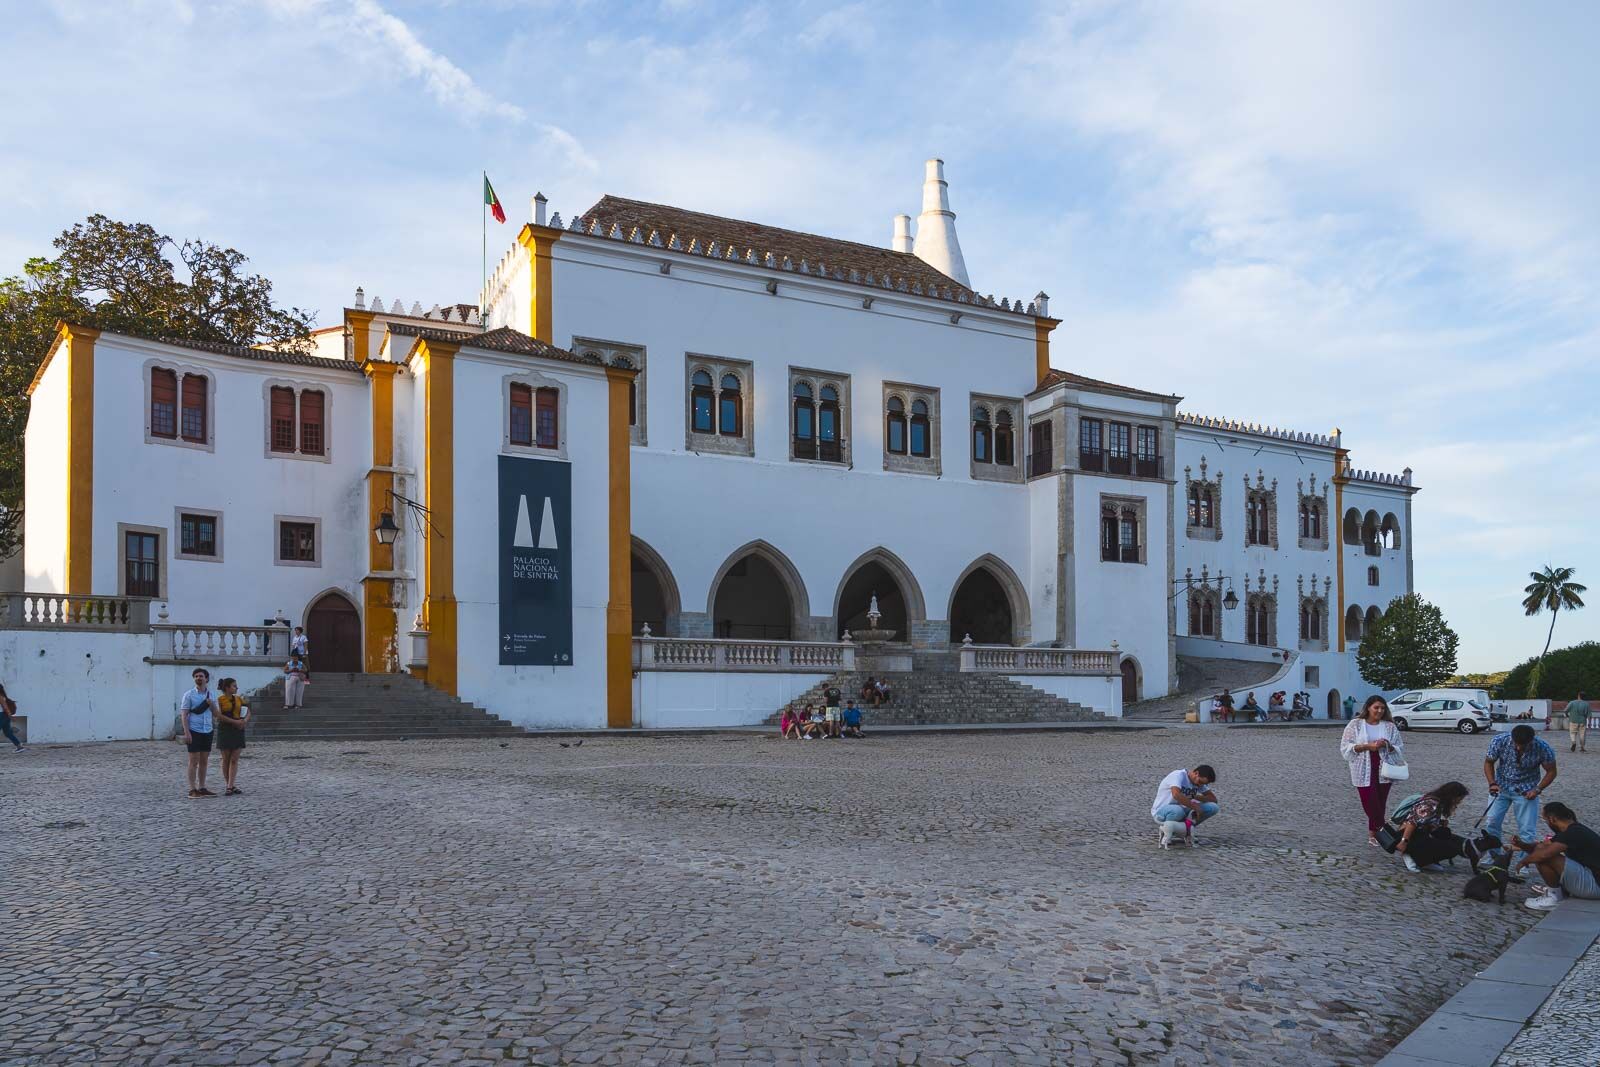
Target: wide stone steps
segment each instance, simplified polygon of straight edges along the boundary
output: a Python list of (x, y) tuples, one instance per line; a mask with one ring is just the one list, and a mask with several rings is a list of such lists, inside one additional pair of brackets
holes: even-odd
[[(891, 702), (877, 709), (859, 701), (867, 728), (876, 725), (963, 725), (1107, 721), (1105, 715), (1001, 676), (933, 670), (906, 672), (876, 672), (873, 676), (886, 680), (891, 688)], [(843, 705), (858, 694), (869, 676), (866, 671), (836, 674), (795, 699), (795, 705), (822, 704), (825, 689), (831, 684), (841, 691)], [(767, 721), (777, 723), (776, 714)]]
[(302, 708), (284, 709), (284, 682), (280, 679), (250, 695), (253, 720), (248, 737), (251, 741), (428, 739), (526, 736), (524, 730), (477, 707), (429, 687), (406, 674), (313, 674)]

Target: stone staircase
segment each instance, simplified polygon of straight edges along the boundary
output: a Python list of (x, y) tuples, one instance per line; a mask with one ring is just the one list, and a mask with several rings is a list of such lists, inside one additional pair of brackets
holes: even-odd
[(253, 721), (248, 734), (249, 741), (332, 740), (348, 741), (501, 737), (525, 736), (524, 730), (470, 704), (429, 687), (406, 674), (314, 673), (306, 692), (304, 708), (284, 709), (284, 684), (282, 678), (249, 695)]
[[(1264, 683), (1282, 669), (1282, 664), (1230, 659), (1212, 659), (1178, 656), (1178, 691), (1170, 695), (1150, 699), (1126, 706), (1123, 710), (1124, 718), (1133, 721), (1157, 721), (1182, 722), (1187, 711), (1192, 710), (1199, 699), (1208, 698), (1226, 687), (1236, 692), (1242, 705), (1245, 691)], [(1266, 705), (1266, 693), (1258, 694), (1261, 704)]]
[[(865, 728), (894, 725), (964, 725), (1111, 721), (1105, 715), (997, 674), (964, 673), (929, 662), (910, 672), (876, 672), (873, 676), (887, 680), (891, 690), (891, 702), (876, 709), (857, 700), (863, 711)], [(822, 705), (824, 691), (830, 684), (839, 687), (843, 706), (861, 690), (871, 672), (837, 673), (795, 699), (795, 705)], [(782, 709), (767, 721), (776, 725)]]

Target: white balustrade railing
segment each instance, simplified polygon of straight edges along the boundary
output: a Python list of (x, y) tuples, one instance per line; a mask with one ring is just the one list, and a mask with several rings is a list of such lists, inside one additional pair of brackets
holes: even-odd
[(1116, 651), (964, 645), (959, 650), (960, 671), (1012, 674), (1109, 676), (1118, 673), (1120, 656)]
[(281, 664), (288, 659), (290, 632), (287, 626), (267, 626), (178, 625), (157, 623), (151, 627), (154, 638), (152, 662), (209, 664), (230, 663)]
[(124, 597), (46, 593), (10, 592), (0, 595), (0, 629), (61, 629), (140, 633), (149, 632), (150, 600)]
[(643, 636), (634, 638), (634, 668), (641, 671), (675, 671), (805, 673), (830, 673), (853, 670), (855, 666), (855, 645), (846, 643), (825, 643), (723, 639), (664, 638)]

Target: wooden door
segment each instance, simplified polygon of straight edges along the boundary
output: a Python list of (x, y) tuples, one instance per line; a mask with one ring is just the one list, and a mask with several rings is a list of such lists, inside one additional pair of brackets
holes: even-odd
[(1137, 702), (1138, 698), (1137, 668), (1134, 662), (1130, 660), (1123, 660), (1120, 666), (1122, 685), (1122, 700), (1125, 705)]
[(309, 644), (309, 664), (312, 672), (361, 672), (363, 668), (363, 649), (360, 617), (353, 603), (341, 594), (330, 592), (319, 598), (313, 605), (307, 616), (306, 633)]

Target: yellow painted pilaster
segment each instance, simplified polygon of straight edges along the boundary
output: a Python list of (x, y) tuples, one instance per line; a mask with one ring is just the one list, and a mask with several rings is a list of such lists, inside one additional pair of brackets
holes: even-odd
[(352, 359), (360, 364), (370, 358), (371, 327), (375, 313), (371, 311), (352, 309), (346, 309), (345, 315), (352, 342)]
[(71, 324), (61, 324), (58, 337), (68, 359), (67, 492), (65, 562), (66, 593), (81, 595), (92, 594), (92, 558), (94, 479), (94, 372), (95, 344), (99, 330)]
[(564, 231), (550, 227), (527, 224), (518, 235), (518, 243), (527, 250), (529, 257), (530, 297), (529, 318), (525, 328), (527, 333), (539, 340), (553, 344), (553, 265), (552, 250), (554, 243), (561, 238)]
[(457, 694), (458, 676), (457, 602), (454, 593), (454, 418), (453, 363), (459, 344), (427, 340), (419, 342), (418, 351), (426, 369), (424, 380), (424, 421), (425, 489), (430, 520), (425, 540), (425, 582), (424, 611), (429, 634), (427, 681), (431, 686), (453, 695)]
[(629, 391), (635, 372), (619, 368), (607, 368), (608, 390), (608, 454), (609, 458), (608, 531), (609, 593), (606, 617), (606, 690), (607, 724), (609, 728), (628, 728), (633, 725), (632, 684), (631, 523), (631, 457), (629, 419), (630, 412)]
[(1036, 386), (1042, 385), (1050, 369), (1050, 334), (1059, 324), (1059, 320), (1040, 317), (1036, 319)]
[(1346, 652), (1345, 612), (1346, 608), (1345, 575), (1345, 545), (1343, 539), (1343, 490), (1347, 480), (1346, 471), (1348, 451), (1337, 447), (1334, 458), (1335, 507), (1328, 531), (1336, 549), (1337, 623), (1337, 651)]
[[(362, 364), (369, 379), (372, 433), (372, 466), (367, 477), (369, 503), (370, 573), (364, 580), (365, 620), (364, 662), (366, 671), (376, 673), (387, 671), (390, 642), (397, 640), (398, 628), (393, 602), (393, 578), (387, 576), (394, 571), (394, 547), (380, 543), (370, 531), (376, 527), (383, 511), (393, 509), (389, 495), (394, 486), (393, 464), (394, 418), (394, 380), (400, 368), (397, 363), (367, 361)], [(403, 523), (403, 514), (395, 519)]]

